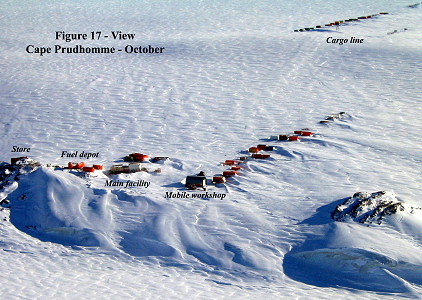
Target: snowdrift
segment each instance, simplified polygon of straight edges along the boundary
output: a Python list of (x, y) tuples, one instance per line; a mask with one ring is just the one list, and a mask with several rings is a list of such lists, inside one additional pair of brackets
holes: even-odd
[[(87, 178), (76, 176), (67, 170), (57, 170), (46, 167), (41, 167), (34, 170), (19, 180), (16, 189), (7, 197), (10, 201), (10, 221), (19, 229), (43, 241), (48, 241), (69, 246), (98, 247), (106, 251), (138, 257), (160, 257), (163, 264), (173, 265), (180, 264), (184, 265), (189, 263), (199, 269), (223, 269), (235, 272), (248, 272), (255, 276), (259, 276), (276, 271), (279, 267), (280, 260), (275, 249), (264, 247), (258, 243), (254, 244), (231, 230), (240, 230), (233, 228), (227, 231), (219, 226), (222, 221), (215, 209), (204, 209), (199, 224), (197, 216), (195, 222), (191, 221), (195, 217), (188, 208), (180, 203), (171, 203), (160, 197), (141, 195), (121, 189), (104, 189), (94, 188)], [(206, 207), (209, 200), (204, 199)], [(242, 215), (240, 210), (237, 214)]]

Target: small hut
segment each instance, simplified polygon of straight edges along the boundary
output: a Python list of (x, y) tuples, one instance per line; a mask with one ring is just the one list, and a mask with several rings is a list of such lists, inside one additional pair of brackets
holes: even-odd
[(194, 189), (201, 188), (205, 190), (206, 190), (206, 177), (204, 176), (192, 175), (194, 176), (187, 176), (185, 182), (185, 186), (189, 189), (196, 190)]

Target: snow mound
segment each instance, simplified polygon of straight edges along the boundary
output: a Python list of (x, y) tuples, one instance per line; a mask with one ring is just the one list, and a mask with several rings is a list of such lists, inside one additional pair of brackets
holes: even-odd
[[(230, 206), (220, 200), (200, 200), (190, 203), (185, 199), (169, 201), (159, 193), (152, 193), (141, 190), (102, 188), (100, 183), (109, 177), (99, 178), (77, 176), (72, 171), (42, 166), (33, 170), (12, 183), (14, 189), (7, 195), (10, 211), (10, 222), (18, 229), (44, 242), (51, 242), (75, 248), (88, 247), (116, 254), (122, 257), (141, 258), (153, 257), (170, 266), (192, 265), (199, 270), (222, 269), (229, 272), (261, 277), (266, 275), (280, 272), (279, 264), (280, 257), (276, 249), (268, 242), (263, 242), (259, 233), (251, 233), (249, 228), (266, 227), (266, 220), (252, 215), (245, 209)], [(138, 173), (121, 176), (132, 179), (147, 178), (154, 175)], [(243, 238), (244, 231), (248, 232), (248, 238)]]
[(364, 192), (358, 192), (336, 207), (331, 216), (335, 221), (345, 221), (350, 219), (356, 222), (363, 223), (371, 223), (375, 222), (380, 225), (385, 217), (405, 211), (405, 206), (398, 200), (393, 192), (389, 191), (380, 191), (372, 193)]
[(107, 194), (101, 195), (95, 195), (93, 190), (89, 189), (84, 180), (67, 172), (58, 172), (46, 167), (40, 167), (27, 174), (20, 179), (14, 191), (7, 196), (10, 201), (10, 221), (19, 229), (33, 236), (45, 241), (51, 241), (68, 245), (91, 246), (105, 246), (109, 243), (104, 233), (112, 226), (112, 219), (110, 209), (107, 204), (109, 198)]
[(319, 208), (314, 216), (301, 222), (302, 230), (310, 229), (315, 234), (310, 234), (303, 243), (292, 248), (290, 252), (285, 255), (283, 262), (284, 273), (294, 280), (321, 287), (328, 287), (339, 286), (355, 289), (391, 293), (413, 293), (413, 285), (421, 285), (422, 251), (421, 245), (422, 237), (422, 210), (399, 200), (392, 191), (381, 191), (372, 193), (364, 192), (355, 193), (352, 197), (345, 198)]

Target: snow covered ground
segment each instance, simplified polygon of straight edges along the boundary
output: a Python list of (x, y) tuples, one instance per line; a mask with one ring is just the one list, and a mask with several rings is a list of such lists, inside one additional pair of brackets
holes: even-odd
[[(411, 8), (408, 1), (303, 1), (295, 4), (290, 1), (59, 1), (51, 2), (3, 0), (0, 5), (0, 105), (0, 160), (9, 161), (11, 157), (26, 155), (44, 165), (0, 190), (1, 198), (11, 202), (0, 210), (0, 268), (3, 279), (0, 294), (8, 299), (51, 299), (126, 298), (146, 299), (223, 298), (240, 299), (319, 298), (417, 298), (422, 296), (422, 236), (421, 165), (422, 111), (420, 103), (422, 92), (422, 5)], [(224, 194), (225, 198), (165, 198), (166, 193), (186, 192), (181, 180), (202, 170), (210, 177), (227, 169), (219, 163), (247, 155), (247, 149), (258, 144), (274, 145), (270, 160), (251, 160), (224, 186), (210, 187), (206, 192)], [(108, 169), (132, 151), (170, 158), (165, 162), (142, 164), (150, 170), (161, 169), (161, 173), (142, 172), (133, 174), (80, 176), (76, 172), (47, 166), (65, 164), (76, 159), (61, 157), (62, 151), (99, 152), (99, 157), (84, 162), (102, 164)], [(330, 217), (335, 208), (357, 192), (385, 191), (390, 198), (404, 203), (406, 209), (388, 217), (381, 225), (355, 222), (352, 217), (339, 222)], [(29, 54), (24, 50), (29, 45), (98, 46), (117, 47), (147, 45), (166, 48), (163, 54)], [(135, 40), (55, 41), (55, 31), (74, 33), (119, 31), (136, 34)], [(297, 29), (382, 12), (390, 14), (311, 32), (292, 32)], [(297, 142), (268, 141), (270, 135), (292, 132), (307, 127), (317, 134)], [(104, 182), (110, 180), (150, 182), (147, 187), (107, 187)], [(363, 44), (327, 44), (327, 38), (352, 38), (364, 39)], [(326, 124), (319, 123), (326, 115), (346, 111), (345, 117)], [(30, 148), (30, 153), (11, 153), (13, 146)]]

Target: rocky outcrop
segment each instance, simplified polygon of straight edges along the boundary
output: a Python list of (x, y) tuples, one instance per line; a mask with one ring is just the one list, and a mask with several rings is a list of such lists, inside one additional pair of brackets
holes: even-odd
[(393, 192), (389, 191), (380, 191), (372, 193), (364, 192), (358, 192), (336, 207), (330, 216), (336, 221), (341, 221), (352, 220), (356, 222), (373, 224), (372, 223), (382, 224), (381, 223), (387, 216), (392, 215), (405, 210), (404, 204), (397, 199)]

